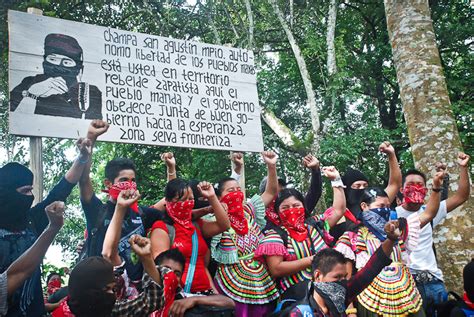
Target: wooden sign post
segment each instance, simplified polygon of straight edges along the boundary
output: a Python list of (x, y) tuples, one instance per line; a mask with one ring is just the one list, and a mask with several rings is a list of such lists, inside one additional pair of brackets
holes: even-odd
[[(33, 184), (33, 192), (35, 199), (34, 204), (41, 202), (43, 199), (44, 184), (43, 181), (43, 160), (42, 153), (43, 149), (42, 144), (42, 137), (30, 137), (29, 143), (30, 157), (30, 168), (33, 173), (34, 177)], [(39, 15), (43, 15), (42, 10), (35, 8), (31, 7), (27, 9), (27, 13), (32, 14)]]

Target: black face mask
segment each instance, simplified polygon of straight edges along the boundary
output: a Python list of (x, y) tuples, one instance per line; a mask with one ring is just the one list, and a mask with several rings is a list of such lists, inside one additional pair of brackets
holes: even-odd
[(353, 215), (357, 217), (360, 212), (361, 212), (360, 205), (361, 199), (364, 192), (364, 189), (357, 189), (347, 188), (345, 191), (347, 204), (347, 208), (351, 211)]
[(68, 87), (69, 88), (78, 83), (77, 78), (79, 74), (82, 66), (77, 65), (73, 67), (67, 67), (50, 63), (46, 61), (43, 61), (43, 66), (44, 74), (50, 77), (61, 77), (65, 80)]
[(90, 290), (79, 299), (69, 301), (68, 304), (70, 307), (72, 313), (77, 317), (87, 317), (91, 316), (102, 317), (107, 317), (111, 316), (112, 311), (114, 307), (116, 300), (115, 294), (106, 292), (101, 290)]
[(0, 227), (6, 229), (10, 231), (16, 231), (25, 229), (28, 223), (27, 218), (27, 213), (29, 209), (30, 209), (34, 199), (34, 195), (25, 195), (18, 192), (14, 189), (10, 189), (0, 188)]

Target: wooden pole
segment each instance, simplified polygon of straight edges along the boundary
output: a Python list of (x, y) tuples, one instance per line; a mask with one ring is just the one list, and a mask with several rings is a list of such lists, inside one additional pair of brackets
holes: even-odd
[[(30, 151), (30, 168), (34, 176), (33, 185), (33, 192), (35, 199), (34, 204), (41, 202), (43, 199), (43, 192), (44, 188), (43, 184), (43, 175), (42, 138), (40, 137), (30, 137), (29, 147)], [(37, 8), (30, 7), (26, 9), (28, 14), (43, 15), (43, 11)]]

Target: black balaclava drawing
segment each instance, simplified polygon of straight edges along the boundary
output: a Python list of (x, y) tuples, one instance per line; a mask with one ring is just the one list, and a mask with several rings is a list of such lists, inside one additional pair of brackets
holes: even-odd
[(29, 169), (18, 163), (15, 162), (7, 164), (0, 169), (0, 215), (1, 219), (0, 223), (0, 227), (12, 231), (22, 230), (26, 228), (27, 224), (27, 213), (33, 203), (34, 197), (33, 195), (27, 195), (19, 193), (16, 189), (24, 186), (33, 184), (33, 174)]
[[(44, 47), (45, 51), (43, 64), (44, 74), (50, 77), (61, 77), (65, 80), (68, 87), (69, 88), (77, 84), (77, 77), (83, 68), (83, 51), (75, 38), (62, 34), (48, 34), (45, 39)], [(69, 67), (62, 65), (56, 65), (46, 61), (46, 57), (51, 54), (57, 54), (66, 56), (75, 61), (76, 65), (77, 66)]]

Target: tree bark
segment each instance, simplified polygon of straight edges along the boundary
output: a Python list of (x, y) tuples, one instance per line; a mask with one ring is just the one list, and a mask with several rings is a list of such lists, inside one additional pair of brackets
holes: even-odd
[(262, 105), (261, 115), (263, 119), (267, 124), (280, 139), (284, 145), (288, 147), (293, 149), (295, 145), (294, 141), (296, 138), (291, 130), (278, 118), (275, 115), (272, 111), (265, 109)]
[[(437, 46), (429, 8), (428, 0), (414, 0), (410, 1), (392, 0), (384, 0), (388, 29), (401, 97), (411, 146), (416, 168), (426, 173), (431, 172), (435, 163), (439, 161), (447, 163), (451, 179), (450, 190), (451, 194), (456, 191), (459, 178), (459, 170), (456, 158), (458, 152), (462, 150), (462, 146), (451, 106)], [(458, 210), (451, 212), (435, 233), (435, 241), (437, 245), (437, 255), (438, 263), (443, 271), (448, 289), (462, 291), (461, 279), (463, 266), (471, 259), (474, 248), (474, 241), (472, 219), (474, 219), (474, 197), (471, 189), (470, 199)]]
[(337, 0), (330, 0), (329, 9), (328, 11), (327, 30), (326, 42), (327, 46), (327, 69), (329, 77), (331, 77), (337, 72), (336, 63), (335, 44), (334, 44), (336, 24), (337, 12)]
[(249, 33), (248, 40), (248, 47), (249, 49), (253, 49), (254, 43), (254, 24), (253, 13), (250, 0), (244, 0), (247, 13), (247, 16), (249, 24), (248, 33)]
[(320, 126), (319, 115), (319, 111), (317, 105), (316, 96), (304, 58), (300, 49), (284, 17), (283, 13), (279, 8), (276, 0), (268, 0), (272, 6), (282, 27), (284, 30), (296, 59), (303, 82), (307, 97), (307, 104), (310, 110), (312, 127), (312, 131), (314, 135), (314, 141), (312, 147), (312, 152), (317, 155), (319, 151), (319, 130)]

